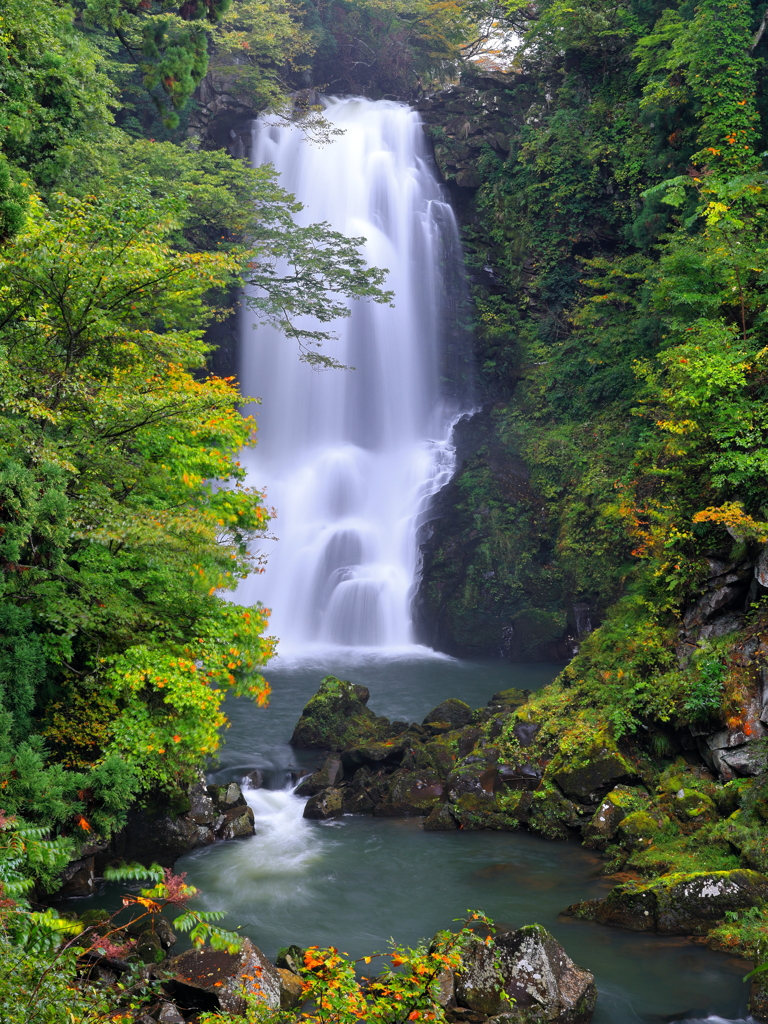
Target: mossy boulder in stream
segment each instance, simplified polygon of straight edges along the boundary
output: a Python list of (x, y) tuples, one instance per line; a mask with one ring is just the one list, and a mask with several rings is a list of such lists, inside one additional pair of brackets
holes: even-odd
[(666, 875), (648, 883), (631, 882), (616, 886), (608, 896), (602, 899), (584, 901), (570, 906), (566, 912), (576, 917), (630, 930), (676, 935), (704, 935), (728, 914), (768, 903), (768, 878), (756, 871), (739, 870)]
[(330, 750), (343, 750), (365, 742), (378, 740), (386, 734), (390, 723), (386, 718), (377, 718), (367, 706), (369, 692), (366, 687), (337, 679), (333, 676), (326, 676), (322, 681), (320, 688), (306, 705), (291, 737), (291, 745), (303, 748), (318, 748)]

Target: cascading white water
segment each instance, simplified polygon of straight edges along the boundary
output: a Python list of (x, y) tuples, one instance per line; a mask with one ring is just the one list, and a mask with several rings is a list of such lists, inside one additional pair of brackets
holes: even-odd
[(252, 482), (267, 489), (267, 502), (278, 510), (273, 530), (279, 541), (269, 548), (266, 572), (250, 581), (240, 599), (262, 602), (273, 611), (270, 628), (289, 649), (313, 643), (392, 647), (411, 643), (410, 594), (417, 566), (417, 531), (433, 494), (449, 479), (454, 465), (450, 433), (461, 404), (442, 388), (450, 310), (456, 300), (459, 247), (455, 218), (435, 176), (418, 115), (403, 104), (362, 99), (330, 99), (324, 115), (345, 133), (324, 147), (307, 143), (298, 129), (257, 123), (254, 132), (254, 164), (273, 163), (283, 185), (303, 203), (302, 223), (326, 221), (346, 235), (365, 237), (364, 255), (370, 264), (389, 269), (386, 287), (394, 292), (394, 307), (361, 301), (351, 303), (351, 316), (335, 325), (340, 338), (323, 349), (355, 370), (318, 372), (299, 360), (295, 344), (267, 326), (252, 327), (253, 315), (244, 314), (240, 379), (246, 393), (260, 397), (258, 448), (246, 456)]

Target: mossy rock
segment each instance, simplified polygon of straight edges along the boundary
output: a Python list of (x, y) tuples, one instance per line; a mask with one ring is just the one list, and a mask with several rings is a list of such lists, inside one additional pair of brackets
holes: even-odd
[(390, 723), (386, 718), (377, 718), (366, 705), (369, 698), (368, 688), (329, 676), (323, 679), (318, 691), (306, 705), (292, 735), (290, 742), (293, 746), (304, 748), (318, 748), (330, 750), (343, 750), (370, 741), (375, 741), (386, 736)]
[(442, 777), (430, 771), (414, 771), (398, 770), (390, 778), (389, 789), (383, 801), (375, 807), (374, 814), (381, 816), (402, 816), (417, 815), (426, 816), (443, 800), (445, 791)]
[(450, 806), (445, 802), (434, 807), (424, 821), (423, 826), (425, 831), (452, 831), (458, 828), (459, 824), (452, 812)]
[(650, 845), (660, 829), (665, 819), (656, 817), (644, 810), (637, 810), (625, 816), (618, 826), (616, 834), (619, 841), (625, 848), (636, 849)]
[(726, 913), (763, 905), (768, 901), (768, 878), (754, 870), (739, 870), (667, 875), (646, 884), (632, 882), (617, 886), (603, 899), (585, 901), (571, 906), (565, 912), (577, 917), (631, 930), (674, 935), (704, 935), (725, 917)]
[(583, 835), (584, 845), (592, 849), (604, 849), (616, 834), (618, 828), (625, 817), (631, 813), (631, 809), (636, 800), (634, 793), (627, 787), (620, 786), (608, 793), (589, 822), (583, 828)]
[(461, 729), (472, 722), (473, 716), (473, 710), (464, 702), (454, 698), (449, 698), (430, 711), (423, 720), (423, 725), (428, 726), (438, 725), (442, 727), (449, 726), (449, 730)]
[(568, 797), (581, 802), (587, 802), (598, 799), (618, 783), (633, 780), (636, 774), (634, 768), (605, 736), (599, 736), (597, 741), (585, 748), (577, 746), (573, 751), (561, 750), (548, 768), (547, 776), (553, 780)]
[(572, 829), (579, 828), (583, 825), (582, 809), (570, 800), (555, 786), (546, 783), (533, 794), (528, 820), (529, 827), (534, 831), (553, 839), (565, 839), (569, 837)]
[(512, 687), (495, 693), (488, 702), (488, 706), (497, 705), (501, 705), (512, 708), (516, 708), (526, 703), (531, 695), (531, 691)]
[(693, 789), (680, 789), (674, 796), (674, 807), (677, 817), (683, 820), (704, 822), (714, 820), (717, 816), (717, 811), (714, 802), (705, 794)]

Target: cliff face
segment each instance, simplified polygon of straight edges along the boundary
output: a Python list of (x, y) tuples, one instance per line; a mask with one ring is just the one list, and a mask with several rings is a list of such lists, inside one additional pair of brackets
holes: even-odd
[[(423, 573), (414, 608), (422, 640), (457, 656), (503, 655), (513, 660), (566, 659), (597, 623), (614, 586), (599, 593), (575, 580), (572, 566), (558, 554), (559, 527), (557, 513), (533, 466), (517, 418), (516, 390), (525, 383), (529, 368), (519, 322), (521, 310), (534, 323), (551, 316), (550, 303), (536, 283), (536, 248), (511, 236), (509, 246), (495, 244), (483, 228), (488, 211), (488, 179), (513, 162), (526, 126), (537, 123), (548, 106), (535, 81), (528, 75), (493, 72), (465, 75), (461, 83), (416, 103), (432, 141), (438, 170), (449, 189), (464, 230), (469, 273), (477, 311), (475, 353), (481, 411), (459, 424), (455, 436), (460, 467), (452, 483), (438, 496), (422, 538)], [(575, 275), (577, 262), (573, 254), (566, 259)], [(505, 225), (510, 237), (515, 224)], [(498, 221), (504, 212), (492, 211)]]

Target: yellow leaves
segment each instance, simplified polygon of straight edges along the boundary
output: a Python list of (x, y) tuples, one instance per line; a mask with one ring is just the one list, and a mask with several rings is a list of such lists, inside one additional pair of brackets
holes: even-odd
[(743, 511), (743, 505), (737, 502), (726, 502), (718, 507), (710, 507), (700, 511), (694, 515), (692, 520), (695, 524), (708, 522), (723, 526), (734, 535), (739, 535), (745, 539), (752, 539), (762, 543), (768, 541), (768, 523), (758, 521)]
[(698, 428), (697, 422), (690, 419), (683, 419), (679, 420), (656, 420), (655, 423), (661, 429), (671, 433), (680, 435), (690, 433)]

